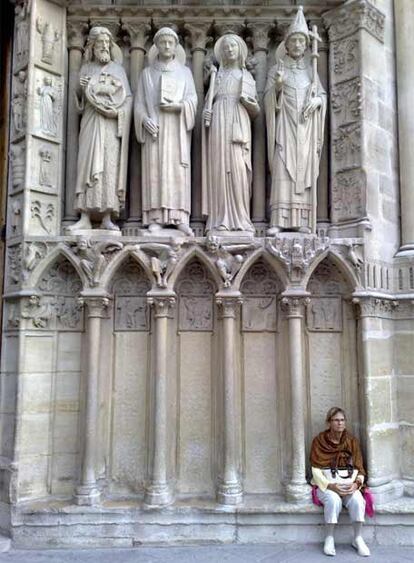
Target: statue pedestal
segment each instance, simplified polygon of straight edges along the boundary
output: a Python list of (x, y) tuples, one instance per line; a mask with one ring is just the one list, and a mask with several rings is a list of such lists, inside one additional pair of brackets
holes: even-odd
[(147, 228), (140, 228), (138, 231), (138, 236), (149, 238), (153, 240), (158, 239), (162, 239), (164, 242), (166, 238), (170, 239), (183, 238), (194, 238), (190, 237), (178, 229), (170, 227), (165, 227), (167, 228), (162, 228), (154, 230), (150, 230)]
[(65, 235), (78, 236), (83, 236), (88, 238), (92, 237), (96, 239), (101, 238), (121, 237), (123, 233), (119, 230), (101, 229), (85, 229), (73, 230), (69, 228), (65, 228)]

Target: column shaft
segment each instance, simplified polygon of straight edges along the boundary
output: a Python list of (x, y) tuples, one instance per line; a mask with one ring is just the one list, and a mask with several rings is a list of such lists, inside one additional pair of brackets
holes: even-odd
[(410, 55), (414, 33), (414, 2), (410, 0), (399, 0), (394, 2), (396, 51), (398, 110), (400, 171), (402, 250), (414, 250), (414, 160), (412, 156), (412, 141), (414, 137), (414, 113), (412, 107), (412, 97), (414, 90), (414, 70)]
[(203, 74), (204, 70), (205, 48), (195, 48), (193, 51), (193, 73), (196, 90), (198, 98), (198, 104), (196, 118), (192, 138), (192, 182), (191, 205), (191, 217), (192, 221), (202, 221), (201, 205), (202, 165), (201, 149), (202, 137), (202, 114), (204, 103), (204, 79)]
[(267, 52), (263, 49), (255, 50), (255, 56), (258, 62), (256, 69), (256, 84), (261, 111), (255, 119), (253, 123), (253, 187), (252, 220), (255, 222), (264, 222), (266, 219), (266, 154), (265, 117), (263, 105), (263, 97), (266, 81), (266, 64)]

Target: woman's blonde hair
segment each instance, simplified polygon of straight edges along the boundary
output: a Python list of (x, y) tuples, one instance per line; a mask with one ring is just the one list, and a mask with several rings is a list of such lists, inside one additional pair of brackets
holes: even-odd
[(336, 407), (331, 407), (328, 411), (326, 415), (326, 419), (325, 420), (328, 425), (329, 423), (334, 416), (339, 413), (343, 414), (343, 415), (346, 421), (346, 416), (345, 412), (342, 408), (335, 406)]

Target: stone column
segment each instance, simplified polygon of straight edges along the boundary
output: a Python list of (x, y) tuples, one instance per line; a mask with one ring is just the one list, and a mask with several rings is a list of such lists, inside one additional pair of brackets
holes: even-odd
[(414, 251), (414, 160), (412, 156), (412, 141), (414, 137), (414, 114), (412, 106), (412, 97), (414, 89), (414, 70), (410, 55), (414, 33), (414, 2), (410, 0), (399, 0), (394, 3), (396, 51), (396, 69), (398, 104), (398, 124), (400, 171), (401, 211), (401, 251)]
[(87, 323), (86, 328), (87, 342), (86, 393), (84, 427), (84, 441), (80, 485), (76, 488), (75, 501), (77, 505), (96, 505), (100, 499), (100, 492), (97, 486), (96, 477), (96, 451), (98, 440), (98, 397), (100, 350), (101, 321), (106, 315), (106, 311), (110, 300), (105, 296), (97, 296), (84, 296), (81, 300), (86, 306)]
[(68, 97), (66, 149), (66, 174), (65, 197), (64, 215), (63, 224), (67, 226), (76, 221), (77, 217), (74, 209), (77, 169), (79, 127), (80, 119), (80, 115), (76, 107), (75, 94), (78, 85), (79, 77), (79, 73), (82, 63), (82, 55), (85, 38), (85, 34), (88, 28), (87, 21), (69, 20), (67, 26), (68, 48), (69, 52), (68, 65)]
[[(130, 40), (130, 82), (133, 95), (136, 91), (139, 77), (144, 67), (145, 47), (146, 40), (151, 27), (148, 21), (138, 21), (135, 19), (122, 19), (122, 29), (128, 33)], [(142, 212), (141, 175), (141, 156), (138, 144), (136, 140), (134, 124), (132, 126), (132, 133), (130, 137), (130, 145), (131, 149), (129, 163), (129, 182), (130, 186), (129, 195), (129, 209), (128, 226), (133, 227), (137, 226), (141, 221)], [(129, 232), (125, 234), (135, 235), (135, 232)]]
[(239, 471), (240, 461), (240, 454), (238, 444), (237, 390), (238, 384), (237, 364), (235, 354), (236, 330), (236, 318), (239, 307), (242, 302), (241, 296), (238, 292), (231, 295), (217, 294), (216, 302), (219, 307), (223, 326), (222, 341), (222, 392), (223, 402), (221, 406), (222, 412), (223, 427), (221, 432), (223, 437), (222, 448), (222, 460), (217, 489), (217, 501), (224, 505), (235, 505), (241, 503), (243, 494)]
[(148, 304), (153, 307), (154, 315), (153, 366), (152, 372), (151, 429), (152, 442), (150, 448), (149, 478), (144, 500), (147, 505), (156, 506), (171, 504), (173, 498), (173, 492), (170, 485), (168, 461), (170, 457), (169, 452), (168, 433), (169, 429), (168, 412), (168, 322), (176, 303), (175, 293), (168, 293), (155, 295), (148, 297)]
[(257, 61), (255, 76), (256, 84), (261, 111), (253, 122), (253, 177), (252, 200), (252, 220), (256, 223), (264, 223), (266, 220), (266, 135), (265, 116), (263, 104), (263, 97), (266, 83), (267, 71), (268, 34), (272, 24), (260, 22), (255, 22), (248, 25), (248, 27), (252, 32), (253, 45), (254, 55)]
[(403, 483), (399, 480), (400, 468), (399, 458), (400, 438), (400, 429), (399, 424), (395, 417), (394, 409), (389, 406), (396, 400), (393, 396), (393, 375), (395, 364), (393, 348), (390, 344), (389, 334), (384, 327), (393, 322), (394, 314), (398, 302), (386, 299), (379, 299), (368, 294), (364, 294), (354, 298), (353, 302), (358, 306), (359, 320), (358, 338), (361, 372), (360, 377), (361, 384), (363, 417), (362, 418), (362, 441), (365, 445), (365, 462), (368, 475), (368, 484), (373, 493), (377, 504), (388, 502), (403, 495), (404, 488)]
[(204, 62), (206, 53), (207, 33), (208, 23), (187, 22), (184, 27), (191, 33), (192, 69), (198, 100), (197, 114), (192, 136), (192, 181), (191, 204), (191, 222), (200, 222), (203, 220), (201, 210), (202, 161), (201, 149), (202, 137), (202, 114), (204, 103)]
[[(324, 141), (321, 154), (319, 174), (317, 185), (317, 223), (329, 223), (329, 206), (328, 197), (329, 175), (329, 112), (327, 112)], [(329, 65), (328, 54), (328, 38), (321, 28), (320, 22), (318, 22), (318, 31), (322, 41), (319, 45), (318, 49), (319, 53), (318, 66), (318, 72), (323, 86), (328, 94), (329, 91), (328, 84)]]
[(288, 501), (295, 503), (307, 502), (310, 497), (310, 488), (306, 481), (305, 438), (305, 422), (304, 413), (305, 409), (303, 351), (303, 330), (302, 323), (304, 314), (305, 296), (285, 296), (282, 300), (282, 306), (285, 311), (288, 324), (288, 348), (291, 389), (291, 418), (292, 440), (292, 471), (290, 481), (286, 488), (286, 496)]

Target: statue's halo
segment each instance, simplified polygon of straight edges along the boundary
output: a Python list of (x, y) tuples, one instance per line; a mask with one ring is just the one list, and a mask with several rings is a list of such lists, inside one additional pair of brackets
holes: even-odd
[[(183, 65), (187, 64), (186, 63), (186, 54), (184, 48), (178, 42), (176, 50), (176, 60)], [(157, 58), (158, 54), (158, 49), (157, 47), (154, 43), (149, 50), (148, 55), (148, 61), (149, 65), (152, 65)]]

